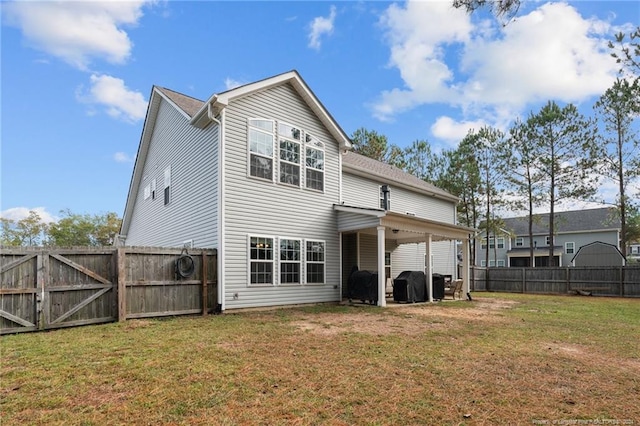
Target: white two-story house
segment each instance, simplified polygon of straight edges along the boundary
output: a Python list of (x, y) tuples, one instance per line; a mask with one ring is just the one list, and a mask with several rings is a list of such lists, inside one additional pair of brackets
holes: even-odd
[[(350, 152), (351, 141), (295, 70), (213, 95), (205, 102), (161, 87), (153, 87), (123, 217), (120, 241), (129, 246), (187, 246), (217, 249), (218, 275), (217, 299), (221, 310), (250, 307), (341, 301), (351, 268), (379, 271), (378, 304), (384, 306), (386, 277), (393, 278), (404, 270), (422, 270), (455, 275), (457, 269), (456, 242), (460, 240), (468, 253), (468, 240), (474, 230), (456, 224), (456, 197), (393, 167)], [(465, 255), (463, 271), (466, 292), (468, 288), (468, 263)]]
[[(615, 209), (609, 208), (600, 208), (583, 210), (559, 212), (555, 214), (555, 230), (553, 240), (549, 239), (549, 214), (534, 214), (533, 231), (534, 265), (530, 259), (530, 244), (528, 230), (528, 217), (519, 217), (503, 219), (502, 229), (487, 239), (484, 231), (478, 235), (479, 241), (476, 245), (476, 266), (503, 267), (533, 267), (548, 266), (550, 244), (553, 246), (554, 264), (561, 266), (570, 266), (574, 257), (580, 248), (595, 242), (599, 242), (619, 247), (620, 233), (620, 221), (616, 214)], [(488, 249), (489, 262), (485, 261)]]

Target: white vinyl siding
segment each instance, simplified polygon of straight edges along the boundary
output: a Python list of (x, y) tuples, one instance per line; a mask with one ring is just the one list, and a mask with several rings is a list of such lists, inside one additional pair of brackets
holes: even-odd
[[(136, 165), (142, 168), (142, 177), (134, 203), (129, 227), (125, 242), (131, 246), (181, 247), (185, 240), (193, 240), (194, 247), (217, 248), (218, 195), (218, 126), (213, 124), (205, 129), (201, 129), (191, 126), (183, 115), (161, 97), (159, 103), (149, 108), (158, 108), (157, 117), (154, 127), (147, 130), (153, 132), (149, 144), (140, 148), (147, 151), (145, 164)], [(164, 205), (164, 188), (169, 188), (169, 205)], [(163, 193), (154, 197), (155, 183), (162, 186)], [(165, 183), (165, 169), (170, 167), (169, 181)], [(144, 193), (148, 186), (151, 196), (145, 200)]]
[[(337, 215), (332, 206), (339, 203), (339, 145), (289, 83), (233, 100), (225, 109), (225, 239), (224, 243), (225, 275), (225, 309), (235, 308), (340, 301), (340, 266), (339, 233), (337, 229)], [(280, 167), (274, 167), (275, 174), (273, 181), (248, 177), (247, 120), (260, 117), (267, 118), (277, 123), (286, 123), (322, 141), (324, 156), (324, 192), (309, 190), (303, 185), (305, 172), (301, 170), (300, 188), (280, 183)], [(302, 285), (251, 286), (247, 278), (248, 256), (246, 242), (247, 235), (265, 235), (275, 238), (297, 239), (302, 242), (301, 271)], [(323, 285), (304, 285), (306, 258), (304, 252), (306, 241), (325, 241), (325, 276)], [(275, 278), (280, 282), (279, 257), (276, 252)], [(301, 154), (305, 145), (304, 140), (301, 145)], [(306, 163), (301, 155), (301, 165)]]
[(343, 182), (343, 200), (345, 205), (374, 209), (380, 209), (380, 185), (389, 184), (393, 201), (391, 211), (404, 214), (408, 212), (415, 213), (416, 217), (448, 223), (455, 223), (455, 203), (428, 196), (390, 183), (373, 180), (345, 171), (342, 178)]

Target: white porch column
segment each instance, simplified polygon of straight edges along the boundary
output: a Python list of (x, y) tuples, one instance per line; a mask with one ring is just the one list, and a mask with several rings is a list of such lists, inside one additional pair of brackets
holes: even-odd
[(378, 280), (378, 306), (382, 307), (386, 306), (386, 291), (385, 287), (386, 283), (385, 276), (385, 226), (377, 226), (377, 258)]
[(464, 239), (462, 242), (462, 272), (463, 288), (462, 286), (463, 298), (470, 290), (470, 270), (469, 266), (470, 252), (469, 254), (470, 244), (469, 239)]
[(432, 246), (432, 235), (427, 233), (425, 244), (425, 273), (427, 285), (428, 297), (428, 302), (433, 302), (433, 293), (434, 295), (433, 287), (432, 264), (431, 260)]

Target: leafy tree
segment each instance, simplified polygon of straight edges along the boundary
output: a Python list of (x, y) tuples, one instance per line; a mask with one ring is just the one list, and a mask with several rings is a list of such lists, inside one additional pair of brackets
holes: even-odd
[(609, 40), (608, 47), (614, 51), (610, 54), (621, 67), (620, 72), (622, 74), (627, 73), (636, 75), (636, 82), (640, 77), (640, 27), (637, 27), (635, 30), (629, 33), (629, 41), (626, 40), (627, 35), (621, 32), (615, 35), (615, 42)]
[(453, 7), (458, 8), (463, 8), (469, 15), (479, 9), (487, 8), (495, 15), (499, 17), (504, 16), (513, 16), (518, 12), (521, 1), (519, 0), (453, 0)]
[(116, 235), (119, 233), (122, 221), (115, 212), (109, 212), (103, 215), (98, 215), (94, 216), (95, 230), (95, 241), (97, 245), (102, 246), (112, 245), (114, 243)]
[(541, 187), (540, 185), (542, 177), (536, 165), (537, 160), (533, 145), (529, 142), (527, 125), (518, 119), (509, 130), (508, 149), (512, 154), (507, 160), (506, 170), (511, 171), (506, 177), (506, 181), (513, 197), (512, 203), (517, 210), (526, 209), (528, 218), (528, 229), (530, 265), (535, 266), (533, 234), (534, 214), (534, 208), (540, 204), (541, 200)]
[[(497, 129), (485, 126), (476, 133), (470, 132), (469, 136), (477, 159), (477, 166), (479, 171), (480, 193), (483, 197), (484, 209), (484, 218), (483, 225), (488, 243), (492, 233), (496, 236), (502, 222), (496, 216), (495, 211), (497, 207), (505, 204), (503, 183), (508, 159), (510, 155), (503, 132)], [(489, 246), (487, 245), (485, 264), (489, 266)]]
[[(458, 222), (465, 226), (477, 228), (479, 224), (481, 199), (480, 189), (481, 185), (479, 169), (473, 146), (473, 137), (469, 133), (460, 143), (456, 150), (445, 150), (440, 157), (441, 166), (440, 171), (435, 180), (435, 185), (460, 198), (460, 202), (457, 207)], [(476, 241), (472, 240), (469, 248), (471, 264), (475, 264), (475, 247)]]
[(389, 150), (387, 138), (385, 135), (378, 134), (375, 130), (368, 130), (364, 128), (359, 128), (352, 134), (351, 139), (353, 146), (353, 151), (357, 153), (379, 161), (386, 162), (388, 158)]
[(617, 80), (599, 99), (594, 106), (604, 126), (600, 135), (603, 145), (607, 148), (603, 154), (601, 173), (618, 184), (618, 196), (616, 202), (616, 206), (620, 215), (621, 225), (621, 248), (626, 254), (627, 244), (627, 223), (628, 211), (631, 203), (627, 191), (629, 184), (640, 177), (640, 142), (631, 124), (640, 116), (640, 104), (638, 97), (640, 83), (636, 80), (632, 83), (626, 80)]
[(89, 246), (93, 245), (92, 237), (95, 233), (95, 227), (90, 215), (81, 215), (72, 213), (69, 209), (60, 211), (60, 214), (65, 216), (60, 219), (55, 223), (51, 224), (49, 231), (49, 237), (48, 244), (54, 246), (68, 247), (75, 246)]
[(21, 241), (17, 233), (14, 221), (10, 219), (4, 218), (0, 218), (0, 245), (5, 246), (21, 246)]
[(49, 238), (49, 245), (66, 247), (75, 246), (100, 246), (112, 244), (115, 237), (119, 229), (121, 221), (115, 213), (110, 212), (102, 215), (76, 214), (67, 209), (60, 212), (63, 217), (55, 223), (51, 224), (48, 234)]
[(573, 104), (569, 104), (562, 108), (550, 100), (537, 114), (531, 114), (527, 121), (528, 129), (528, 138), (534, 149), (533, 153), (537, 161), (541, 176), (542, 200), (549, 204), (549, 266), (555, 266), (554, 251), (555, 207), (560, 201), (568, 199), (587, 199), (596, 193), (597, 177), (595, 173), (599, 149), (596, 143), (596, 131), (594, 122), (581, 115)]
[(44, 239), (48, 228), (47, 224), (43, 222), (39, 214), (34, 211), (29, 211), (28, 217), (16, 221), (4, 218), (1, 219), (2, 233), (2, 244), (13, 246), (37, 246), (41, 244)]
[(404, 149), (401, 154), (402, 162), (396, 165), (405, 171), (425, 181), (432, 183), (436, 181), (438, 173), (442, 166), (442, 161), (439, 156), (432, 152), (430, 144), (424, 140), (415, 140), (412, 144)]

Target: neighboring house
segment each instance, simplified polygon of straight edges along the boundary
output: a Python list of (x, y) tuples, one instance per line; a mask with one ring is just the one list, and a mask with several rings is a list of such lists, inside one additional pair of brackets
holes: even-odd
[(596, 241), (592, 243), (587, 244), (580, 247), (575, 255), (572, 259), (571, 264), (573, 266), (625, 266), (625, 259), (622, 253), (616, 245)]
[[(468, 250), (472, 229), (456, 225), (457, 198), (396, 168), (350, 152), (351, 141), (295, 70), (211, 96), (206, 102), (160, 87), (153, 87), (124, 213), (120, 241), (129, 246), (186, 246), (214, 248), (218, 251), (218, 300), (221, 310), (250, 307), (340, 301), (352, 267), (380, 272), (378, 304), (383, 306), (386, 277), (393, 278), (406, 269), (423, 270), (428, 261), (432, 272), (454, 275), (456, 264), (456, 239)], [(462, 268), (464, 278), (468, 278), (468, 266)]]
[(494, 235), (490, 235), (488, 241), (483, 231), (479, 235), (479, 241), (476, 245), (476, 266), (486, 266), (486, 250), (489, 249), (489, 267), (511, 267), (548, 266), (549, 252), (550, 242), (554, 246), (555, 264), (568, 267), (579, 248), (586, 245), (597, 241), (618, 247), (620, 236), (620, 222), (614, 208), (600, 208), (595, 209), (561, 212), (555, 213), (555, 231), (553, 242), (549, 241), (549, 235), (548, 214), (534, 214), (533, 232), (535, 265), (530, 265), (530, 249), (528, 227), (528, 217), (520, 217), (503, 219), (502, 229)]
[(630, 244), (627, 256), (627, 261), (630, 263), (640, 263), (640, 242), (637, 241)]

